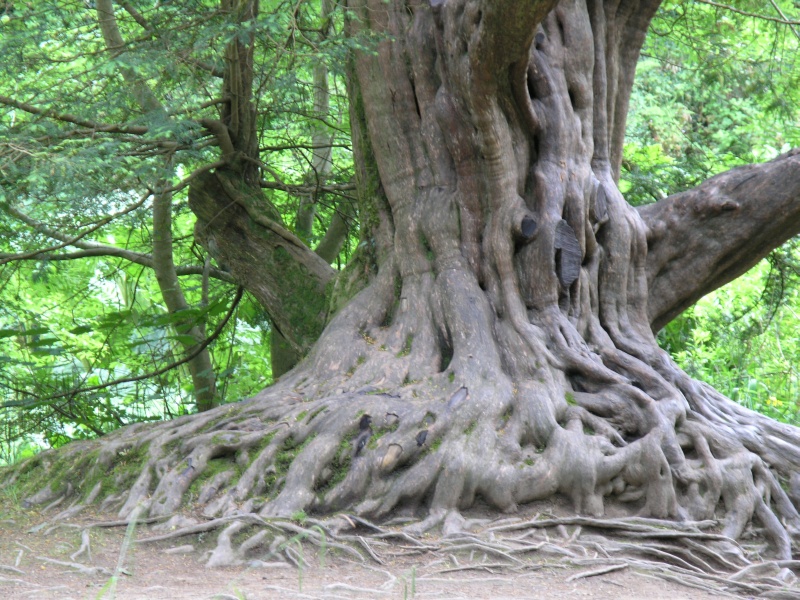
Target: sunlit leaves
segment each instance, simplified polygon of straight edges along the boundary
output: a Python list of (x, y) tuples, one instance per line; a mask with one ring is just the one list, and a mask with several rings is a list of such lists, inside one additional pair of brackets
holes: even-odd
[[(666, 1), (654, 22), (640, 61), (628, 122), (628, 136), (624, 154), (621, 188), (631, 204), (649, 203), (694, 186), (710, 176), (739, 164), (766, 161), (800, 143), (800, 69), (797, 37), (787, 25), (756, 19), (689, 0)], [(659, 342), (689, 374), (706, 382), (737, 401), (779, 419), (796, 422), (800, 392), (800, 343), (797, 244), (793, 242), (779, 250), (749, 273), (707, 297), (666, 326), (659, 334)], [(743, 10), (775, 16), (764, 3), (741, 1), (732, 4)], [(787, 15), (800, 14), (791, 2), (780, 1)]]
[[(692, 187), (710, 176), (740, 164), (765, 161), (800, 144), (800, 63), (800, 41), (789, 26), (742, 15), (690, 0), (672, 0), (664, 3), (654, 22), (642, 52), (628, 120), (628, 132), (622, 176), (622, 188), (631, 204), (639, 204), (656, 201), (666, 195)], [(775, 16), (764, 4), (741, 1), (732, 4), (745, 10)], [(785, 13), (797, 15), (797, 10), (790, 2), (782, 0)], [(653, 146), (660, 146), (660, 152), (652, 152)]]
[[(336, 167), (316, 184), (347, 184), (352, 179), (346, 95), (343, 79), (342, 13), (337, 10), (321, 23), (318, 3), (263, 0), (257, 20), (243, 23), (213, 0), (159, 2), (131, 0), (132, 12), (115, 2), (115, 16), (125, 45), (112, 53), (106, 49), (94, 4), (80, 0), (46, 0), (15, 4), (4, 20), (0, 48), (6, 60), (0, 66), (0, 95), (33, 105), (33, 113), (13, 106), (0, 106), (0, 203), (21, 210), (44, 227), (26, 225), (0, 212), (0, 253), (29, 253), (52, 247), (46, 254), (0, 267), (0, 330), (8, 334), (0, 339), (0, 401), (27, 407), (14, 432), (43, 431), (51, 444), (104, 431), (131, 421), (181, 414), (191, 410), (191, 382), (183, 366), (143, 382), (120, 384), (85, 394), (73, 391), (152, 371), (183, 356), (181, 342), (193, 342), (175, 329), (177, 319), (187, 319), (211, 330), (228, 311), (232, 290), (228, 284), (211, 280), (206, 298), (200, 276), (182, 279), (192, 309), (169, 316), (150, 270), (118, 258), (85, 256), (80, 260), (59, 260), (90, 251), (56, 243), (49, 230), (141, 254), (153, 251), (148, 202), (96, 230), (95, 226), (168, 183), (175, 186), (196, 169), (220, 159), (214, 138), (198, 120), (220, 118), (223, 103), (220, 73), (231, 61), (225, 54), (228, 42), (255, 40), (254, 98), (265, 178), (280, 185), (268, 193), (291, 226), (293, 210), (311, 192), (291, 193), (291, 186), (307, 186), (313, 132), (323, 129), (334, 138)], [(262, 309), (245, 300), (240, 313), (210, 348), (222, 400), (238, 400), (270, 382), (268, 324)], [(194, 244), (185, 188), (174, 196), (173, 230), (175, 263), (203, 265), (206, 253)], [(311, 243), (316, 242), (347, 198), (344, 194), (313, 192), (318, 208)], [(313, 66), (322, 60), (330, 66), (331, 103), (323, 115), (313, 110)], [(160, 108), (144, 111), (131, 90), (131, 80), (142, 82), (154, 95)], [(348, 219), (356, 212), (347, 207)]]

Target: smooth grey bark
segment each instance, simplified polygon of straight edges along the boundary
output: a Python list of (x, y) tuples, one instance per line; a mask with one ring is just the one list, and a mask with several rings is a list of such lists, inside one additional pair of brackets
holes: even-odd
[(648, 312), (655, 332), (703, 296), (746, 272), (776, 247), (795, 235), (800, 229), (800, 149), (796, 149), (765, 164), (740, 167), (714, 177), (700, 186), (638, 209), (648, 228), (648, 249), (647, 266), (649, 286)]

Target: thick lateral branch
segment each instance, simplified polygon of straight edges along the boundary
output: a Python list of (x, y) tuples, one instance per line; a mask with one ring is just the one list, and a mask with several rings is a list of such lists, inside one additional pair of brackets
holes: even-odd
[(647, 268), (649, 288), (648, 312), (652, 328), (655, 332), (706, 294), (729, 282), (744, 273), (775, 248), (800, 231), (800, 149), (795, 149), (765, 164), (740, 167), (714, 177), (696, 188), (639, 209), (640, 214), (648, 226), (648, 245)]
[(299, 355), (305, 354), (318, 337), (326, 321), (326, 286), (336, 273), (330, 265), (308, 248), (295, 236), (270, 217), (267, 202), (258, 189), (235, 188), (222, 173), (205, 173), (192, 181), (188, 202), (198, 219), (195, 229), (195, 236), (209, 251), (219, 264), (224, 266), (266, 309), (275, 326)]

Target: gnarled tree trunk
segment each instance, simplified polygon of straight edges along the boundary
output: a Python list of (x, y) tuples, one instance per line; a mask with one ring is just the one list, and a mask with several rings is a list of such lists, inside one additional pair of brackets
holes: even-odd
[[(627, 204), (617, 188), (626, 114), (637, 56), (658, 0), (489, 0), (433, 0), (426, 2), (351, 0), (346, 11), (350, 35), (377, 34), (377, 51), (356, 53), (350, 66), (353, 133), (364, 236), (354, 264), (338, 276), (272, 216), (260, 214), (257, 193), (233, 186), (229, 170), (198, 179), (191, 196), (201, 235), (238, 280), (257, 293), (290, 345), (307, 358), (274, 386), (242, 403), (156, 426), (126, 428), (100, 442), (84, 481), (91, 482), (97, 464), (116, 473), (126, 493), (108, 496), (126, 517), (141, 503), (154, 516), (175, 512), (194, 482), (203, 482), (197, 498), (209, 516), (256, 512), (263, 516), (346, 510), (377, 519), (397, 510), (418, 511), (417, 531), (445, 522), (447, 531), (460, 526), (459, 511), (481, 500), (501, 512), (560, 493), (578, 513), (601, 516), (610, 503), (628, 514), (699, 520), (720, 516), (724, 534), (736, 539), (753, 517), (768, 531), (778, 556), (789, 559), (800, 516), (784, 488), (800, 465), (800, 431), (752, 413), (684, 374), (656, 344), (652, 331), (705, 293), (727, 281), (800, 228), (800, 157), (794, 154), (718, 176), (699, 188), (638, 211)], [(144, 466), (133, 481), (116, 468), (130, 452), (140, 451)], [(67, 489), (49, 486), (30, 501), (49, 501)], [(230, 467), (209, 469), (215, 460)]]

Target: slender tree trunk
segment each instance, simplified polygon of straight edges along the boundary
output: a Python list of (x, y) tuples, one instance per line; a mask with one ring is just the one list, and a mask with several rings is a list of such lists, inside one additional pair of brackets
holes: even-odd
[[(327, 65), (321, 59), (313, 66), (313, 114), (319, 121), (313, 124), (311, 159), (305, 179), (306, 186), (316, 186), (315, 190), (301, 197), (297, 211), (294, 231), (303, 242), (310, 246), (313, 238), (314, 225), (319, 197), (319, 188), (330, 175), (333, 167), (332, 156), (333, 136), (327, 131), (323, 124), (330, 111), (330, 96)], [(273, 326), (270, 333), (272, 375), (275, 379), (292, 369), (302, 357), (288, 342), (279, 330)], [(344, 239), (344, 235), (338, 235), (342, 220), (335, 217), (330, 227), (331, 235), (326, 237), (327, 242), (322, 248), (322, 253), (318, 247), (315, 252), (329, 263), (333, 261)], [(330, 26), (332, 4), (330, 0), (321, 0), (320, 5), (320, 24), (319, 43), (326, 40)]]
[[(152, 265), (162, 297), (170, 314), (177, 315), (189, 308), (181, 287), (174, 262), (172, 236), (172, 194), (158, 191), (154, 194), (153, 211), (153, 242)], [(206, 411), (217, 405), (216, 378), (209, 351), (205, 349), (188, 362), (196, 404), (198, 411)], [(124, 52), (125, 44), (116, 22), (112, 0), (97, 0), (96, 7), (99, 25), (108, 51), (114, 55)], [(121, 73), (141, 110), (146, 113), (157, 112), (167, 118), (166, 112), (146, 82), (130, 68), (121, 67)], [(174, 324), (181, 347), (188, 353), (205, 340), (205, 333), (202, 326), (196, 324), (194, 319), (181, 319)], [(159, 183), (159, 187), (166, 188), (168, 184), (163, 178)]]
[[(181, 289), (173, 258), (172, 221), (172, 194), (157, 192), (154, 197), (153, 208), (153, 268), (162, 297), (170, 314), (178, 316), (182, 311), (186, 311), (190, 308)], [(188, 362), (188, 366), (194, 387), (193, 391), (198, 411), (206, 411), (217, 405), (216, 378), (209, 352), (204, 350)], [(193, 318), (179, 320), (173, 325), (185, 352), (192, 352), (196, 346), (205, 340), (206, 335), (203, 327), (196, 324)]]

